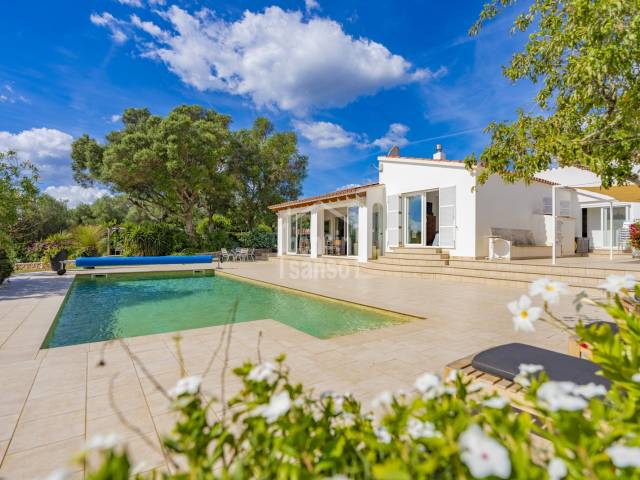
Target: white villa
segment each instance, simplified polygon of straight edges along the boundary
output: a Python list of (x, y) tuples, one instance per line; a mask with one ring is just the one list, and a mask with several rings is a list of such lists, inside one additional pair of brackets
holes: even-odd
[[(278, 214), (278, 256), (299, 255), (312, 257), (350, 257), (360, 262), (367, 262), (391, 252), (396, 248), (442, 249), (451, 256), (466, 259), (503, 258), (509, 259), (571, 256), (590, 248), (603, 248), (617, 245), (616, 233), (626, 221), (640, 216), (640, 195), (637, 202), (622, 202), (612, 195), (612, 190), (599, 191), (600, 180), (590, 172), (575, 168), (554, 169), (542, 173), (528, 185), (521, 182), (506, 184), (497, 176), (492, 177), (483, 185), (478, 185), (475, 172), (468, 171), (461, 160), (447, 160), (439, 144), (433, 158), (403, 157), (396, 146), (385, 156), (378, 157), (379, 182), (270, 206)], [(613, 230), (609, 220), (613, 212)], [(588, 243), (578, 238), (589, 238)]]

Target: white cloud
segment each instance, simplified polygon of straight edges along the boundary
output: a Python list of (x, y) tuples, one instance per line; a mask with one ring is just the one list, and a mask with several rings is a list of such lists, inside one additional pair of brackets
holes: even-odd
[(306, 10), (308, 13), (315, 9), (320, 10), (321, 8), (319, 2), (316, 0), (305, 0), (305, 6)]
[(308, 140), (315, 146), (320, 149), (341, 148), (359, 143), (358, 135), (354, 133), (346, 131), (339, 125), (330, 122), (322, 121), (315, 122), (311, 121), (293, 121), (294, 127), (299, 131), (302, 136)]
[(121, 118), (122, 118), (121, 115), (115, 114), (110, 117), (110, 121), (113, 123), (117, 123), (120, 122)]
[(21, 102), (28, 103), (27, 99), (23, 96), (16, 93), (12, 86), (9, 84), (5, 84), (0, 87), (0, 103), (10, 103), (12, 104), (17, 102)]
[(109, 194), (108, 190), (94, 187), (85, 188), (75, 185), (70, 185), (66, 186), (49, 186), (43, 192), (59, 200), (67, 202), (69, 207), (75, 207), (81, 204), (91, 204), (100, 198)]
[(410, 128), (400, 123), (394, 123), (389, 126), (387, 133), (382, 137), (373, 141), (371, 145), (379, 148), (382, 150), (386, 150), (394, 146), (402, 147), (408, 144), (409, 142), (406, 136)]
[(58, 158), (69, 155), (71, 151), (72, 136), (59, 130), (46, 128), (35, 128), (15, 134), (4, 131), (0, 131), (0, 151), (15, 150), (20, 157), (34, 161), (52, 158)]
[[(152, 42), (140, 41), (146, 57), (158, 59), (185, 82), (201, 91), (214, 90), (249, 97), (256, 106), (277, 107), (286, 111), (303, 112), (315, 107), (331, 107), (342, 106), (363, 95), (371, 95), (382, 89), (426, 80), (434, 75), (429, 69), (417, 69), (401, 56), (393, 54), (382, 44), (363, 38), (353, 38), (344, 31), (341, 25), (331, 19), (315, 17), (306, 20), (301, 11), (285, 11), (275, 5), (259, 13), (247, 11), (236, 22), (227, 22), (215, 16), (214, 12), (205, 9), (192, 14), (174, 5), (161, 14), (172, 26), (164, 31), (151, 22), (134, 21), (136, 26), (152, 36)], [(119, 25), (104, 14), (93, 22), (113, 29)]]
[(123, 26), (126, 23), (121, 20), (117, 19), (107, 12), (100, 14), (92, 13), (90, 16), (90, 20), (94, 25), (107, 28), (110, 31), (112, 39), (117, 43), (124, 43), (127, 39), (127, 35), (124, 33)]
[(143, 5), (141, 0), (117, 0), (120, 4), (132, 7), (142, 7)]

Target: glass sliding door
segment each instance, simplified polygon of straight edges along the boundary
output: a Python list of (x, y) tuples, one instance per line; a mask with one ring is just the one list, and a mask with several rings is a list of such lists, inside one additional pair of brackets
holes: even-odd
[(414, 194), (405, 197), (405, 216), (406, 234), (405, 243), (411, 245), (422, 245), (423, 233), (423, 216), (422, 212), (423, 204), (423, 194)]
[(358, 255), (358, 247), (359, 249), (358, 240), (359, 225), (358, 223), (359, 207), (348, 207), (348, 248), (347, 255), (356, 256)]
[(289, 216), (289, 236), (288, 249), (288, 253), (296, 253), (297, 247), (297, 215), (293, 214)]
[(310, 213), (300, 213), (298, 214), (293, 214), (289, 216), (289, 232), (288, 253), (303, 254), (310, 254), (310, 243), (311, 235), (310, 228), (311, 222)]

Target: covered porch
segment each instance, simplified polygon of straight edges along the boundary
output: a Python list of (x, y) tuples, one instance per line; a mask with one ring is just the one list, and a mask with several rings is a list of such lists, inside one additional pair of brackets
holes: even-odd
[(341, 190), (322, 195), (284, 203), (269, 207), (278, 214), (278, 256), (289, 255), (299, 255), (314, 258), (322, 256), (348, 258), (363, 262), (380, 254), (384, 240), (384, 212), (382, 206), (384, 190), (380, 184), (370, 184)]

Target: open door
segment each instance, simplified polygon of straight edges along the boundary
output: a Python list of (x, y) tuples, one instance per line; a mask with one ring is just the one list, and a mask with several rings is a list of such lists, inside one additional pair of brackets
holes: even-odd
[(456, 186), (439, 188), (439, 246), (446, 248), (455, 248), (456, 226)]
[(400, 234), (401, 226), (400, 222), (401, 216), (401, 199), (399, 195), (389, 195), (387, 198), (387, 239), (389, 247), (399, 247), (401, 235)]

